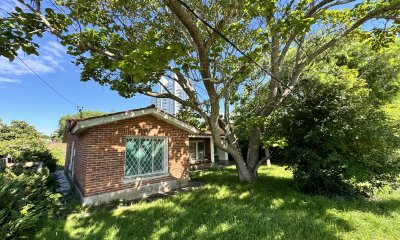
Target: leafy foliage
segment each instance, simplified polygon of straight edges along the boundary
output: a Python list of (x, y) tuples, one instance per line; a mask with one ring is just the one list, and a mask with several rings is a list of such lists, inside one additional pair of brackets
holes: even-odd
[(57, 164), (57, 168), (62, 170), (63, 169), (64, 169), (66, 153), (66, 143), (59, 143), (55, 142), (48, 145), (51, 153)]
[(44, 165), (48, 168), (50, 172), (54, 172), (56, 170), (57, 166), (57, 161), (55, 157), (51, 151), (46, 147), (46, 148), (40, 150), (30, 151), (23, 151), (21, 155), (17, 158), (20, 160), (23, 161), (31, 161), (35, 162), (38, 161), (42, 161)]
[(74, 114), (67, 114), (60, 117), (58, 123), (58, 127), (56, 131), (55, 130), (56, 138), (56, 139), (65, 141), (65, 139), (63, 138), (65, 130), (65, 123), (67, 119), (76, 119), (93, 117), (100, 116), (106, 114), (106, 113), (100, 111), (84, 110), (82, 112)]
[(202, 130), (206, 130), (206, 125), (204, 121), (199, 114), (195, 112), (189, 108), (185, 106), (182, 106), (176, 116), (178, 119), (198, 129)]
[(10, 154), (14, 157), (18, 159), (24, 151), (39, 151), (46, 148), (46, 144), (41, 135), (34, 127), (23, 121), (12, 121), (9, 125), (3, 124), (1, 129), (0, 136), (0, 155)]
[[(391, 102), (397, 95), (400, 90), (400, 66), (398, 63), (400, 60), (400, 41), (398, 40), (384, 48), (375, 51), (372, 46), (368, 42), (355, 38), (352, 43), (343, 44), (335, 48), (325, 59), (326, 61), (330, 61), (337, 66), (345, 66), (349, 69), (357, 70), (356, 74), (358, 79), (365, 80), (366, 86), (370, 90), (370, 97), (374, 104), (378, 104), (379, 105)], [(324, 64), (326, 69), (329, 64)]]
[(396, 151), (400, 146), (399, 137), (394, 134), (391, 126), (387, 124), (386, 117), (380, 109), (372, 106), (369, 97), (369, 92), (362, 84), (357, 83), (349, 85), (344, 82), (338, 82), (322, 83), (317, 80), (304, 81), (299, 88), (301, 96), (293, 97), (288, 100), (285, 108), (277, 113), (270, 126), (275, 129), (277, 135), (285, 138), (288, 145), (281, 153), (294, 172), (294, 177), (299, 188), (308, 193), (343, 195), (352, 195), (360, 193), (369, 194), (373, 193), (374, 188), (382, 188), (396, 180), (400, 166), (400, 159)]
[(51, 186), (49, 180), (49, 173), (47, 169), (40, 173), (24, 170), (14, 170), (6, 169), (0, 173), (0, 238), (3, 239), (31, 238), (33, 233), (43, 227), (42, 222), (52, 216), (59, 206), (59, 194), (55, 194), (51, 192)]
[(0, 135), (0, 156), (10, 154), (15, 160), (19, 162), (34, 161), (43, 161), (44, 165), (52, 172), (56, 169), (56, 162), (48, 148), (46, 142), (43, 138), (42, 134), (37, 131), (34, 127), (23, 121), (12, 121), (10, 125), (2, 124)]

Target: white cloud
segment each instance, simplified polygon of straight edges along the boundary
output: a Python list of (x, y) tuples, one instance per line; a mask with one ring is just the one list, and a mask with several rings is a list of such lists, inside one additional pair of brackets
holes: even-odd
[(65, 53), (66, 55), (66, 49), (60, 44), (56, 42), (50, 41), (52, 42), (48, 42), (48, 45), (44, 46), (43, 49), (44, 49), (49, 53), (53, 54), (53, 55), (58, 57), (61, 58)]
[[(63, 63), (65, 62), (66, 52), (65, 48), (57, 42), (50, 41), (40, 48), (39, 49), (39, 56), (32, 55), (26, 56), (21, 50), (18, 54), (21, 59), (36, 73), (40, 75), (52, 73), (63, 70)], [(13, 62), (9, 62), (8, 58), (0, 57), (0, 78), (5, 78), (9, 79), (25, 75), (31, 75), (33, 74), (17, 57)]]
[(0, 75), (0, 83), (20, 83), (22, 82), (18, 79), (15, 79), (2, 77)]

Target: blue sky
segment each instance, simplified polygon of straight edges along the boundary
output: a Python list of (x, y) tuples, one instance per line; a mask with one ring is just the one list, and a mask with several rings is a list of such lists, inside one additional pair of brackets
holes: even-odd
[[(0, 117), (6, 124), (13, 120), (23, 120), (34, 126), (41, 132), (48, 134), (55, 130), (60, 116), (70, 113), (77, 113), (76, 107), (66, 101), (55, 93), (43, 83), (25, 66), (18, 59), (10, 63), (7, 58), (0, 57)], [(120, 96), (115, 92), (94, 82), (80, 82), (80, 68), (71, 63), (72, 58), (66, 54), (65, 48), (58, 43), (56, 38), (50, 36), (46, 36), (39, 41), (40, 45), (40, 56), (28, 56), (21, 54), (20, 56), (32, 69), (52, 86), (73, 102), (87, 110), (98, 110), (106, 112), (115, 111), (120, 111), (148, 106), (151, 104), (151, 98), (144, 96), (136, 96), (130, 99), (126, 99)]]

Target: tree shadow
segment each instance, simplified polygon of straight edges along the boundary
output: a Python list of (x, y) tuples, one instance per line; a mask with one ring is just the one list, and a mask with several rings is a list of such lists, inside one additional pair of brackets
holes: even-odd
[(341, 217), (335, 212), (348, 211), (357, 211), (366, 212), (376, 215), (390, 216), (392, 212), (400, 209), (400, 200), (393, 200), (371, 201), (359, 199), (328, 198), (320, 196), (311, 196), (303, 194), (297, 191), (291, 177), (278, 177), (262, 174), (258, 182), (254, 184), (237, 183), (236, 172), (233, 168), (200, 172), (194, 174), (194, 179), (202, 181), (206, 184), (202, 188), (188, 192), (183, 192), (171, 197), (129, 206), (121, 206), (111, 211), (107, 206), (92, 207), (80, 214), (70, 215), (65, 221), (60, 221), (56, 228), (47, 228), (45, 232), (39, 236), (44, 239), (192, 239), (338, 239), (338, 232), (348, 232), (353, 231), (355, 227), (348, 220)]

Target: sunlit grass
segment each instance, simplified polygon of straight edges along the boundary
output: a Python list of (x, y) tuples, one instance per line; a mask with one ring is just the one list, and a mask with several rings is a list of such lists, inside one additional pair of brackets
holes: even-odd
[(262, 167), (259, 181), (255, 184), (243, 184), (236, 181), (235, 169), (215, 170), (192, 173), (193, 179), (204, 182), (204, 186), (197, 190), (178, 194), (172, 197), (161, 199), (151, 202), (143, 202), (128, 206), (122, 206), (111, 209), (107, 206), (88, 208), (78, 208), (68, 215), (58, 220), (52, 220), (45, 223), (46, 227), (35, 235), (39, 239), (400, 239), (400, 192), (379, 195), (374, 200), (358, 199), (328, 198), (320, 196), (311, 196), (300, 193), (296, 189), (290, 172), (281, 167)]

